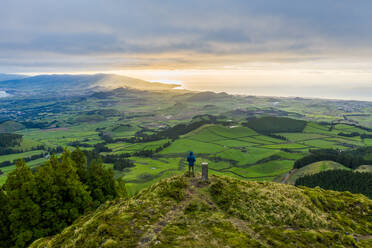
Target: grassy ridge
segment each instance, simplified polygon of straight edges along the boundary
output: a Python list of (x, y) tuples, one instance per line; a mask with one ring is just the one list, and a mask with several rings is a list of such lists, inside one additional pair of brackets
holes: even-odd
[[(61, 233), (53, 237), (44, 238), (33, 243), (30, 248), (76, 247), (230, 247), (368, 247), (372, 245), (370, 233), (372, 233), (372, 201), (363, 196), (318, 189), (298, 188), (293, 186), (274, 183), (247, 182), (226, 177), (212, 176), (210, 184), (203, 184), (196, 179), (192, 179), (182, 176), (178, 176), (161, 181), (128, 200), (119, 200), (105, 204), (96, 211), (81, 218)], [(357, 237), (358, 241), (353, 236)]]

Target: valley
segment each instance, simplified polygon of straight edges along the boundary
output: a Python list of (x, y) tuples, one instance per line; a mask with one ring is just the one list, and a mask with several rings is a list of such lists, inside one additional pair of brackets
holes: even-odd
[(276, 0), (224, 1), (40, 1), (17, 0), (0, 2), (0, 248), (205, 248), (372, 248), (372, 35), (372, 1), (280, 1)]
[[(14, 161), (24, 157), (29, 167), (36, 168), (43, 164), (52, 153), (60, 154), (65, 148), (72, 150), (76, 147), (101, 157), (107, 168), (113, 168), (116, 160), (127, 158), (134, 163), (133, 167), (115, 171), (115, 178), (123, 178), (131, 195), (163, 178), (184, 173), (186, 166), (185, 157), (190, 150), (194, 151), (197, 157), (196, 171), (200, 170), (200, 162), (208, 162), (211, 174), (226, 175), (245, 180), (283, 182), (283, 177), (293, 169), (295, 161), (307, 155), (311, 150), (326, 149), (348, 150), (372, 145), (372, 131), (369, 119), (372, 103), (366, 102), (294, 98), (239, 96), (206, 92), (194, 92), (183, 90), (166, 90), (157, 84), (158, 90), (147, 91), (153, 84), (142, 81), (139, 88), (132, 87), (112, 89), (105, 89), (96, 83), (98, 81), (107, 86), (114, 80), (112, 76), (99, 75), (79, 78), (53, 75), (49, 79), (66, 87), (66, 80), (76, 80), (86, 86), (93, 85), (99, 88), (88, 92), (80, 92), (80, 95), (68, 94), (54, 98), (48, 97), (49, 92), (42, 96), (35, 95), (27, 97), (21, 93), (22, 99), (14, 97), (0, 99), (1, 118), (0, 129), (1, 133), (12, 133), (22, 135), (22, 142), (17, 146), (10, 147), (0, 155), (0, 184), (4, 183), (9, 172), (14, 169)], [(47, 76), (43, 76), (41, 86), (50, 84)], [(34, 82), (41, 79), (37, 77), (26, 80)], [(17, 79), (18, 85), (25, 85), (21, 79)], [(17, 92), (23, 92), (23, 87), (18, 87)], [(287, 181), (293, 184), (294, 177)], [(123, 78), (123, 85), (128, 85)], [(114, 160), (108, 157), (116, 156)]]

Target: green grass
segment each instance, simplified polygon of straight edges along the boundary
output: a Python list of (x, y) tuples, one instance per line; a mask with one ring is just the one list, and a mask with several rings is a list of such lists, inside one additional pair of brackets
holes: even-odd
[(300, 144), (294, 143), (288, 143), (284, 144), (280, 144), (268, 145), (262, 146), (263, 148), (276, 149), (284, 149), (282, 148), (291, 149), (301, 149), (308, 148), (308, 146)]
[(231, 128), (217, 125), (217, 126), (210, 127), (211, 132), (212, 132), (221, 137), (226, 138), (236, 138), (255, 135), (258, 134), (250, 128), (242, 127), (238, 126), (238, 127)]
[(121, 177), (126, 183), (127, 188), (129, 193), (133, 194), (137, 192), (141, 189), (150, 185), (161, 179), (174, 175), (178, 174), (183, 173), (183, 170), (180, 170), (178, 158), (170, 158), (166, 159), (164, 158), (156, 160), (150, 158), (132, 157), (131, 159), (134, 163), (136, 167), (126, 169), (124, 172), (120, 173)]
[(226, 147), (236, 148), (241, 147), (248, 147), (253, 146), (256, 144), (234, 139), (223, 139), (225, 140), (213, 141), (214, 144), (218, 144), (223, 146)]
[(206, 140), (211, 142), (218, 141), (222, 139), (223, 140), (226, 138), (222, 137), (213, 131), (213, 130), (215, 126), (213, 125), (205, 125), (181, 137), (183, 138), (187, 138), (191, 137), (193, 139), (200, 141), (206, 141)]
[(268, 140), (258, 138), (256, 138), (260, 136), (252, 136), (250, 137), (242, 137), (237, 139), (241, 141), (247, 141), (245, 142), (250, 143), (258, 145), (272, 144), (274, 143)]
[(208, 143), (208, 141), (203, 142), (189, 139), (178, 139), (170, 146), (161, 151), (160, 154), (186, 154), (190, 151), (192, 150), (196, 152), (196, 154), (200, 154), (205, 153), (205, 154), (216, 153), (220, 152), (226, 149), (222, 145), (218, 145), (210, 143)]
[(117, 143), (109, 144), (106, 146), (114, 151), (112, 152), (119, 152), (117, 151), (126, 152), (131, 152), (143, 150), (154, 150), (161, 146), (170, 141), (171, 140), (165, 139), (164, 140), (154, 141), (153, 142), (139, 143), (131, 144), (133, 143)]
[[(15, 169), (15, 165), (11, 165), (9, 166), (0, 168), (0, 170), (5, 174), (0, 175), (0, 186), (4, 184), (7, 178), (7, 175), (12, 171)], [(44, 158), (40, 158), (35, 160), (27, 162), (27, 165), (31, 168), (35, 168), (41, 165), (47, 161), (48, 160)]]
[(355, 171), (361, 172), (365, 172), (372, 173), (372, 165), (362, 165), (358, 167)]
[(0, 162), (8, 161), (12, 161), (11, 162), (16, 160), (32, 156), (33, 155), (37, 155), (45, 152), (42, 150), (36, 150), (34, 151), (30, 151), (22, 153), (11, 154), (7, 155), (1, 155), (0, 158)]
[(279, 135), (281, 135), (287, 138), (288, 138), (288, 140), (295, 142), (307, 140), (314, 139), (318, 139), (328, 137), (322, 134), (312, 133), (279, 133)]
[(217, 154), (216, 156), (220, 157), (221, 158), (233, 160), (237, 161), (239, 165), (250, 164), (252, 164), (260, 160), (273, 155), (277, 153), (279, 151), (272, 149), (267, 149), (261, 148), (249, 147), (248, 149), (247, 147), (247, 152), (243, 152), (239, 150), (234, 149), (230, 149), (223, 152)]
[(43, 130), (35, 129), (23, 130), (16, 133), (22, 134), (26, 138), (45, 145), (49, 147), (63, 146), (67, 146), (69, 142), (77, 141), (81, 141), (85, 139), (91, 140), (96, 140), (98, 144), (99, 140), (98, 134), (96, 131), (90, 130), (89, 124), (85, 125), (79, 125), (79, 127), (74, 127), (63, 129), (59, 129)]
[(242, 176), (242, 177), (251, 178), (255, 180), (261, 177), (272, 177), (272, 178), (290, 170), (293, 166), (293, 161), (289, 160), (278, 160), (276, 161), (272, 161), (255, 165), (244, 168), (236, 167), (229, 169), (229, 170), (234, 172)]
[(308, 122), (304, 130), (302, 131), (305, 133), (312, 133), (325, 134), (329, 134), (329, 126), (325, 126), (317, 124), (318, 123)]
[(337, 142), (329, 140), (317, 139), (312, 140), (304, 141), (303, 143), (307, 145), (311, 146), (315, 148), (336, 148), (340, 147), (337, 143)]
[[(355, 130), (355, 128), (347, 125), (337, 125), (335, 129), (330, 132), (329, 127), (310, 122), (304, 127), (304, 132), (290, 133), (277, 133), (288, 138), (288, 141), (274, 138), (260, 134), (252, 129), (233, 124), (234, 127), (210, 124), (201, 127), (181, 137), (154, 157), (158, 157), (162, 162), (156, 159), (144, 160), (140, 158), (134, 158), (136, 166), (123, 172), (115, 172), (117, 177), (123, 177), (128, 183), (129, 192), (133, 193), (167, 176), (179, 173), (182, 171), (179, 160), (184, 160), (190, 150), (194, 151), (198, 161), (208, 161), (215, 174), (225, 174), (240, 178), (247, 177), (261, 177), (256, 180), (264, 180), (271, 181), (279, 173), (289, 172), (292, 163), (306, 154), (310, 148), (332, 148), (349, 149), (340, 143), (362, 146), (371, 143), (368, 138), (363, 142), (358, 138), (347, 138), (336, 135), (342, 130)], [(140, 118), (140, 122), (136, 119), (121, 120), (117, 117), (109, 117), (102, 121), (81, 122), (77, 125), (68, 125), (64, 128), (44, 130), (34, 129), (23, 130), (16, 132), (25, 136), (21, 148), (26, 150), (37, 145), (44, 145), (48, 147), (62, 146), (72, 148), (67, 145), (71, 142), (78, 141), (93, 145), (103, 141), (98, 135), (101, 130), (115, 138), (129, 137), (139, 130), (141, 126), (148, 126), (155, 129), (166, 124), (178, 124), (178, 120), (166, 120), (166, 122), (149, 117)], [(113, 154), (132, 153), (142, 150), (155, 150), (170, 140), (165, 140), (133, 144), (122, 142), (114, 143), (105, 145), (113, 151), (101, 155)], [(8, 155), (0, 158), (0, 162), (37, 154), (33, 152), (16, 155)], [(135, 107), (143, 113), (152, 108), (142, 105)], [(214, 157), (222, 158), (221, 162), (210, 161)], [(66, 121), (74, 120), (74, 116), (65, 116)], [(302, 122), (294, 121), (297, 129)], [(164, 160), (175, 160), (171, 163), (163, 163)], [(190, 103), (187, 107), (198, 107)], [(268, 158), (270, 161), (259, 162)], [(287, 149), (292, 152), (285, 151), (281, 149)], [(0, 179), (4, 180), (5, 174)], [(274, 159), (269, 157), (276, 155)], [(262, 166), (262, 172), (258, 171)], [(94, 148), (83, 148), (89, 150)], [(146, 166), (150, 164), (155, 166)], [(250, 166), (246, 168), (241, 166)]]

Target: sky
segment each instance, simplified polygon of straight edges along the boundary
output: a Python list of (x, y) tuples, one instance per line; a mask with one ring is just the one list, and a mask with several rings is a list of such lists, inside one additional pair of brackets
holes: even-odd
[(1, 0), (0, 5), (0, 72), (37, 74), (48, 73), (94, 73), (101, 72), (122, 74), (152, 81), (181, 82), (186, 89), (224, 91), (237, 94), (295, 96), (372, 100), (372, 60), (372, 1), (368, 0), (224, 0), (138, 0), (134, 1), (120, 0)]

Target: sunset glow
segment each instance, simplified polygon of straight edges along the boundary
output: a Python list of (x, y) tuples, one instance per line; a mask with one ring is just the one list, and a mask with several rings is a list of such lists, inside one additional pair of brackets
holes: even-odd
[(287, 1), (183, 1), (172, 2), (160, 1), (116, 1), (110, 5), (103, 1), (66, 1), (50, 4), (45, 0), (30, 1), (10, 1), (1, 5), (0, 12), (0, 71), (7, 73), (41, 74), (50, 73), (90, 74), (97, 73), (115, 73), (152, 81), (180, 81), (186, 89), (199, 90), (224, 91), (239, 94), (273, 95), (286, 96), (310, 96), (355, 99), (371, 99), (365, 92), (370, 89), (372, 74), (371, 16), (368, 11), (372, 8), (370, 1), (359, 1), (355, 4), (348, 1), (314, 1), (310, 3)]

